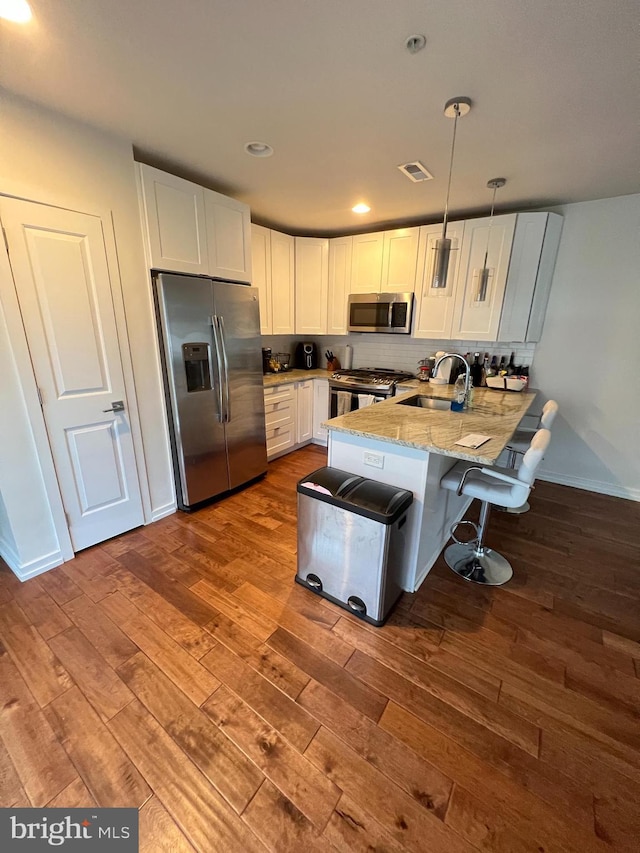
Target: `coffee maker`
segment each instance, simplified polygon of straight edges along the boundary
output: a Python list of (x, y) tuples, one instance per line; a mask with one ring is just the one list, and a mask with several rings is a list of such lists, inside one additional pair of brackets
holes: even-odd
[(295, 367), (306, 370), (317, 369), (318, 365), (318, 356), (316, 343), (311, 342), (301, 342), (297, 344), (295, 352)]

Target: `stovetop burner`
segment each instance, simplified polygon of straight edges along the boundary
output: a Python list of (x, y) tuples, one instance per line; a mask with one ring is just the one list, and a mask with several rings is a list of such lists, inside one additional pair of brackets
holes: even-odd
[(393, 390), (398, 382), (414, 378), (413, 374), (404, 371), (382, 368), (360, 368), (358, 369), (341, 369), (332, 374), (331, 383), (332, 387), (349, 387), (355, 390), (355, 386), (364, 390), (375, 390), (379, 392)]

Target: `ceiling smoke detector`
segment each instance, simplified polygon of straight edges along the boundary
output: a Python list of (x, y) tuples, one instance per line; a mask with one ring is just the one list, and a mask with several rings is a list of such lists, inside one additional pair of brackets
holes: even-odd
[(245, 144), (244, 148), (245, 152), (254, 157), (269, 157), (274, 153), (274, 149), (266, 143), (262, 142), (254, 141)]
[(409, 178), (412, 182), (420, 182), (433, 179), (433, 176), (420, 161), (414, 161), (404, 164), (398, 165), (398, 169)]

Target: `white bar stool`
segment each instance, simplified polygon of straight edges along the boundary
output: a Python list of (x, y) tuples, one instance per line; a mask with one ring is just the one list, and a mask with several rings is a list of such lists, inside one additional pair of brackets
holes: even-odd
[[(452, 526), (451, 533), (454, 543), (445, 549), (444, 558), (448, 566), (463, 579), (485, 585), (500, 585), (506, 583), (513, 575), (512, 566), (505, 557), (484, 545), (484, 540), (491, 504), (509, 507), (518, 507), (525, 502), (533, 486), (536, 471), (543, 458), (550, 441), (549, 429), (541, 429), (535, 433), (518, 469), (479, 466), (469, 462), (459, 462), (440, 480), (441, 487), (455, 492), (459, 495), (465, 494), (482, 501), (478, 525), (469, 521), (462, 521)], [(459, 525), (471, 525), (475, 530), (475, 538), (467, 542), (458, 540), (454, 532)]]
[[(523, 455), (529, 447), (531, 439), (537, 430), (541, 428), (550, 430), (558, 412), (559, 408), (558, 403), (554, 400), (550, 400), (544, 405), (540, 415), (528, 415), (524, 417), (535, 417), (538, 421), (537, 426), (530, 428), (524, 427), (516, 430), (505, 448), (509, 451), (508, 460), (508, 466), (515, 469), (517, 465), (518, 456)], [(497, 507), (495, 508), (512, 514), (522, 514), (529, 511), (530, 505), (526, 500), (521, 507)]]

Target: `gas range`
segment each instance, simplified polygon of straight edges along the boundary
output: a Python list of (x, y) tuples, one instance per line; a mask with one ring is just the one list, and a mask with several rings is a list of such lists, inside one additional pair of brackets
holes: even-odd
[(337, 390), (349, 390), (354, 392), (371, 393), (381, 396), (394, 396), (396, 384), (402, 381), (415, 378), (413, 373), (382, 368), (361, 368), (359, 369), (342, 369), (333, 373), (329, 381), (330, 387)]

